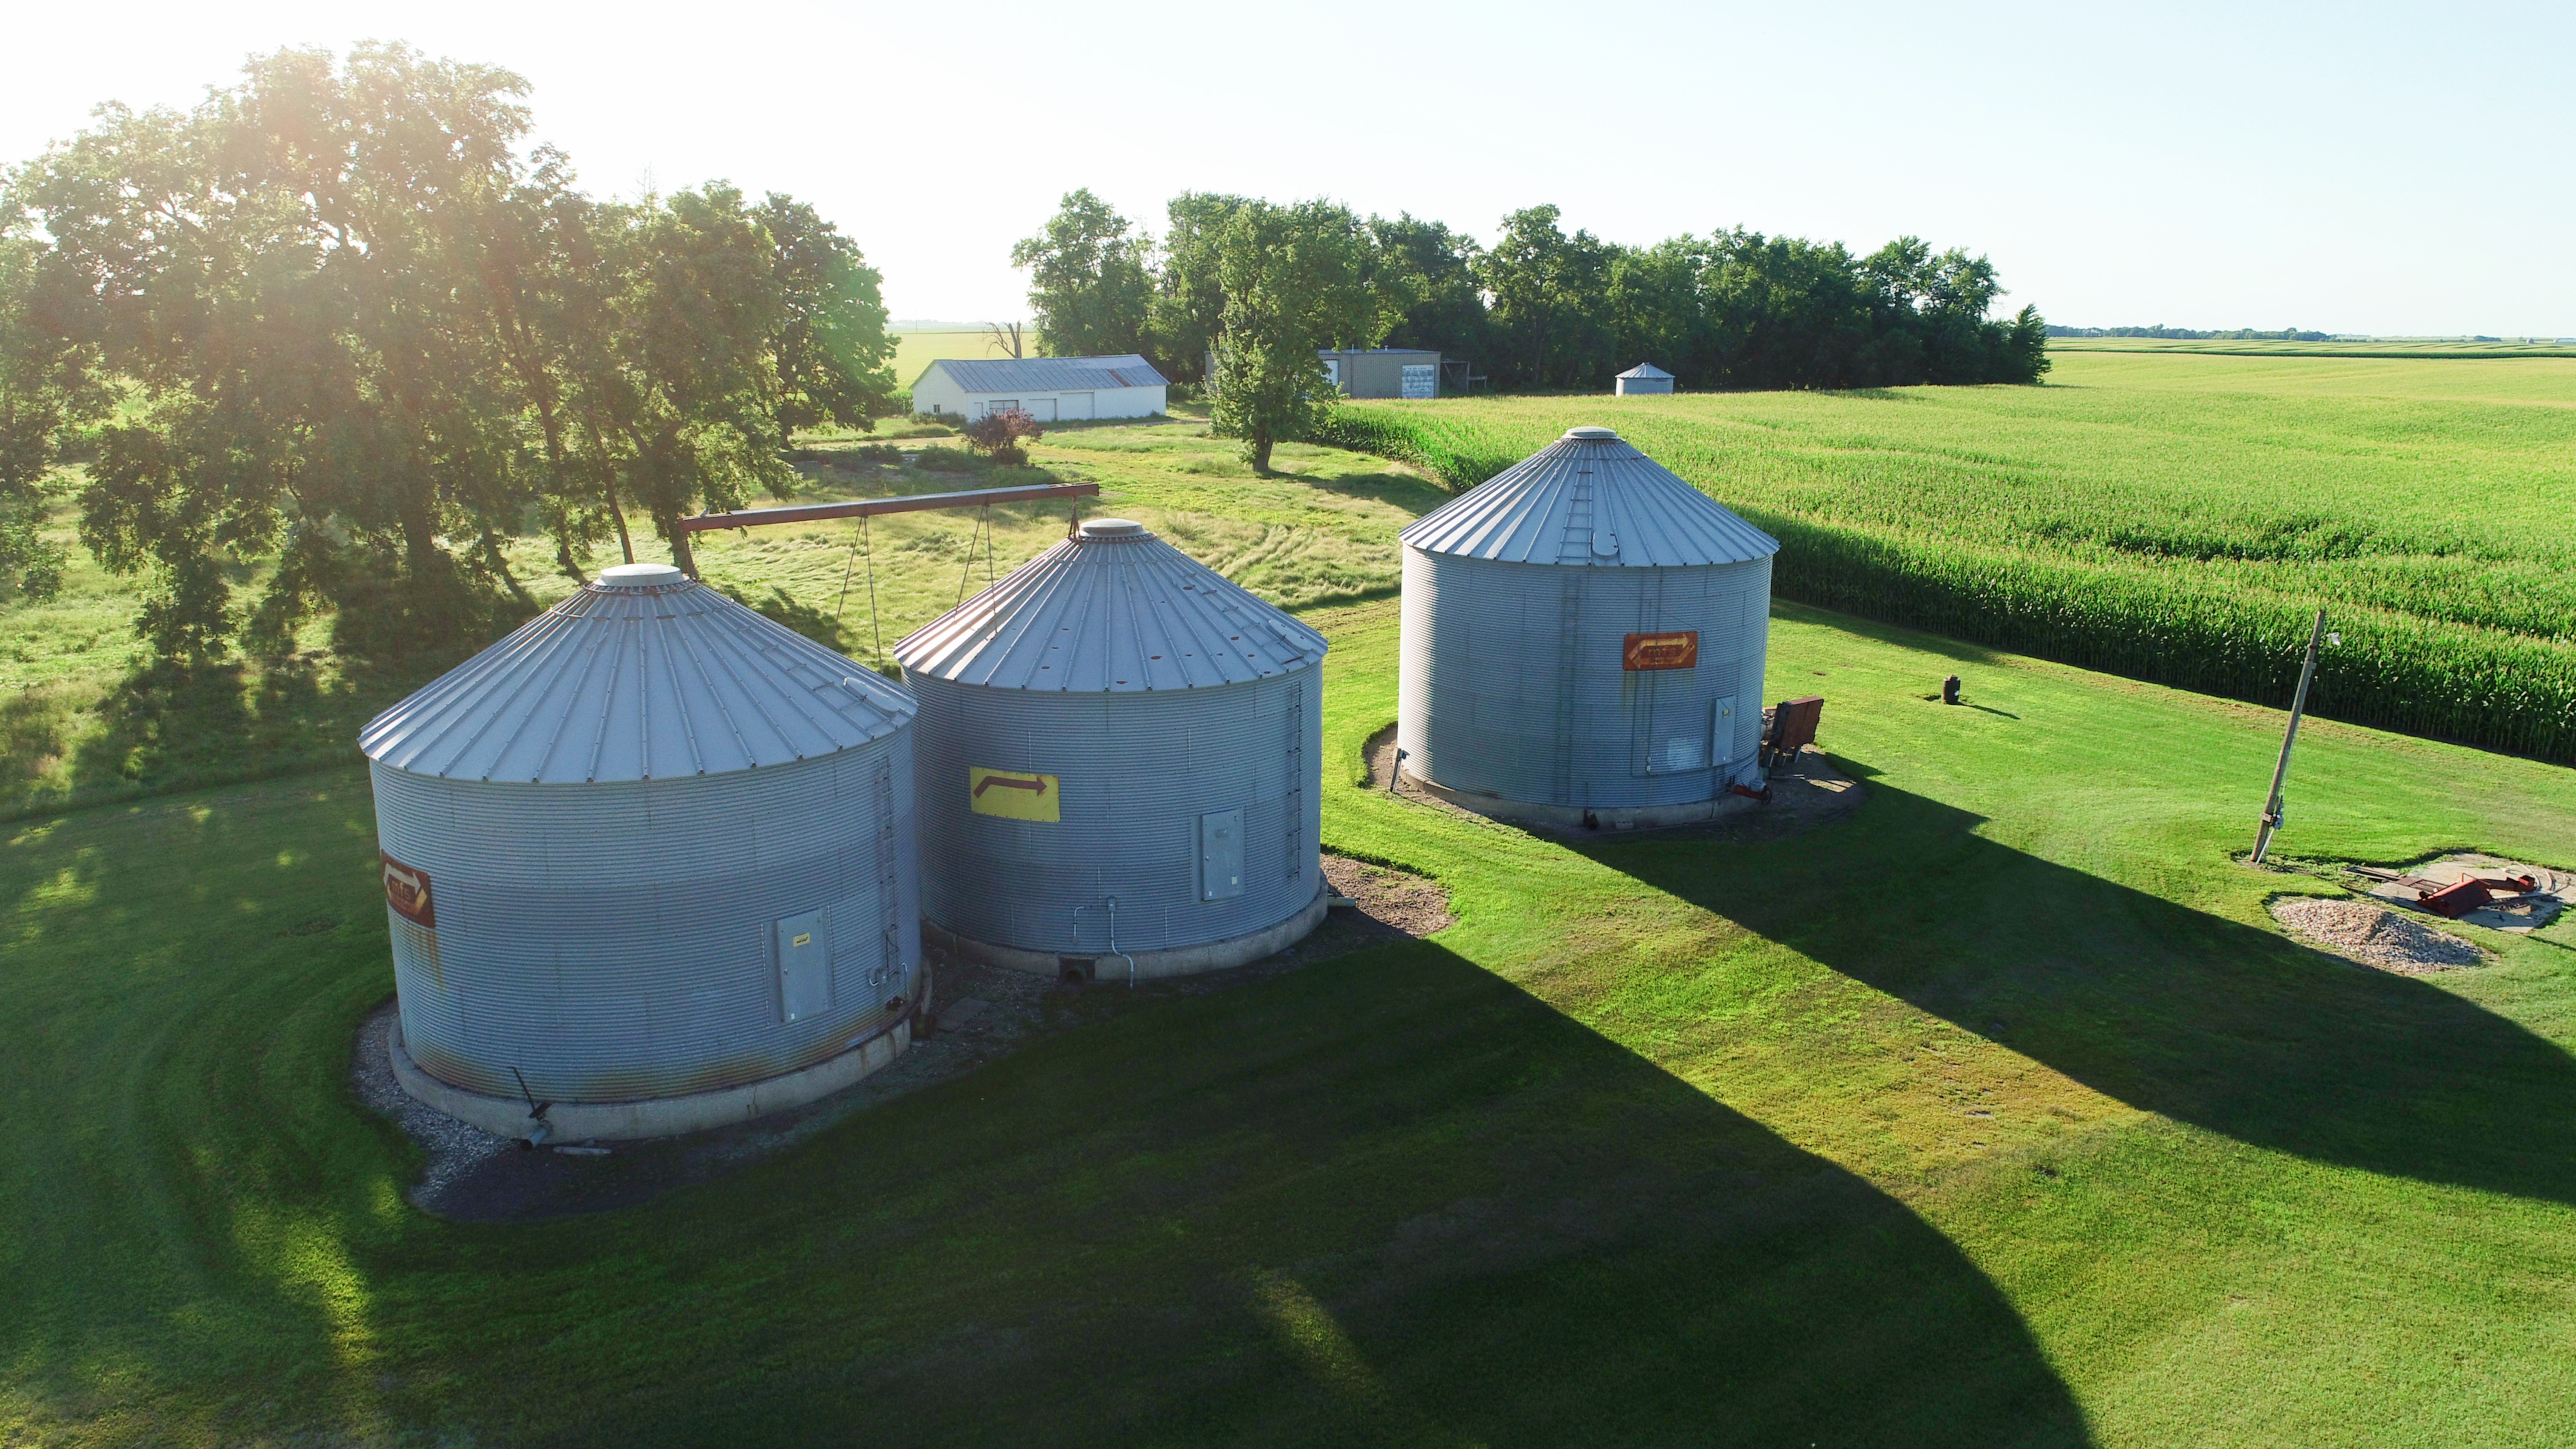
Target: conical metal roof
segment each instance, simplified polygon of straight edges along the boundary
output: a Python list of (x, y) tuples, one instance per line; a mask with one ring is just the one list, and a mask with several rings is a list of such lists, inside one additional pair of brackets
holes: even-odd
[(600, 579), (372, 720), (360, 734), (361, 747), (371, 759), (414, 774), (532, 783), (598, 783), (708, 775), (790, 763), (858, 746), (901, 729), (918, 707), (906, 690), (665, 565), (612, 566)]
[(1249, 681), (1315, 665), (1328, 650), (1324, 636), (1127, 520), (1094, 518), (1065, 540), (898, 643), (894, 651), (908, 674), (994, 688), (1117, 693), (1200, 688)]
[(1513, 562), (1645, 567), (1685, 567), (1747, 562), (1776, 554), (1780, 544), (1603, 427), (1577, 427), (1555, 442), (1411, 524), (1400, 535), (1404, 544), (1429, 553)]

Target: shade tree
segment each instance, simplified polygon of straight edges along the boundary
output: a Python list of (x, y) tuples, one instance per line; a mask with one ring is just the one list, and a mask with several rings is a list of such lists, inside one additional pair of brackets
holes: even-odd
[(806, 205), (776, 194), (755, 205), (724, 183), (621, 203), (586, 196), (561, 152), (527, 148), (526, 83), (495, 67), (428, 59), (400, 45), (363, 45), (339, 62), (323, 51), (280, 50), (188, 112), (101, 107), (89, 128), (8, 175), (0, 202), (0, 424), (8, 435), (0, 507), (25, 493), (17, 474), (84, 449), (81, 538), (106, 566), (152, 577), (139, 627), (165, 657), (211, 659), (238, 630), (228, 564), (266, 553), (277, 563), (247, 622), (262, 645), (283, 644), (301, 619), (329, 611), (344, 646), (375, 651), (474, 636), (528, 601), (502, 546), (532, 516), (554, 535), (559, 566), (580, 575), (592, 548), (612, 536), (632, 558), (637, 512), (690, 564), (681, 517), (791, 483), (779, 450), (793, 428), (865, 425), (896, 406), (879, 280), (850, 241)]

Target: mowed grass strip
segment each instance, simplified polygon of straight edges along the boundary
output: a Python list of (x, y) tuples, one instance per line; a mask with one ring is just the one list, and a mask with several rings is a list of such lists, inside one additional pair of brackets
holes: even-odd
[(1337, 439), (1422, 463), (1458, 485), (1479, 481), (1576, 424), (1604, 422), (1783, 540), (1775, 585), (1784, 596), (2104, 670), (2267, 703), (2286, 703), (2315, 606), (2330, 605), (2345, 642), (2321, 664), (2319, 709), (2337, 718), (2576, 760), (2576, 360), (2344, 360), (2070, 353), (2040, 388), (1919, 388), (1866, 393), (1461, 400), (1348, 407)]
[[(2279, 715), (1786, 606), (1775, 621), (1770, 694), (1825, 693), (1827, 742), (1873, 797), (1849, 823), (1769, 845), (1650, 838), (1577, 849), (1353, 787), (1361, 741), (1393, 715), (1395, 604), (1380, 600), (1310, 614), (1328, 633), (1326, 843), (1435, 874), (1461, 918), (1451, 931), (1206, 998), (1098, 992), (1072, 1006), (1099, 1019), (987, 1070), (864, 1113), (781, 1158), (629, 1212), (527, 1227), (453, 1227), (400, 1204), (411, 1155), (342, 1085), (353, 1027), (389, 984), (364, 779), (349, 771), (80, 812), (16, 826), (0, 849), (0, 1055), (11, 1063), (0, 1148), (0, 1423), (39, 1443), (397, 1440), (1030, 1442), (2548, 1444), (2575, 1428), (2576, 1023), (2567, 941), (2480, 936), (2499, 964), (2439, 980), (2386, 977), (2297, 948), (2268, 926), (2266, 895), (2324, 885), (2238, 866)], [(2463, 844), (2563, 865), (2576, 861), (2576, 785), (2566, 771), (2324, 722), (2304, 738), (2283, 847), (2299, 856), (2404, 859)], [(1947, 672), (1966, 678), (1969, 708), (1922, 700)]]

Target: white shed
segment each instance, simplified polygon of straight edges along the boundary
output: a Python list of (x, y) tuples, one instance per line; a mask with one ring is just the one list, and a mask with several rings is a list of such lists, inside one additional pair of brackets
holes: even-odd
[(961, 415), (970, 420), (1017, 406), (1041, 422), (1158, 416), (1166, 411), (1167, 380), (1140, 354), (1099, 357), (971, 360), (943, 359), (932, 362), (912, 389), (915, 412)]
[(1671, 394), (1674, 390), (1674, 375), (1648, 363), (1642, 363), (1615, 376), (1615, 395), (1656, 395)]

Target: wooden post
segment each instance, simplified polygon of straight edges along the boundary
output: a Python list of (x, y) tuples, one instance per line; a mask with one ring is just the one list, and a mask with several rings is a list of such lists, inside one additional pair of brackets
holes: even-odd
[(2319, 608), (2295, 693), (2291, 712), (2251, 859), (2256, 865), (2263, 862), (2274, 834), (2282, 822), (2284, 783), (2325, 631), (2326, 610)]

